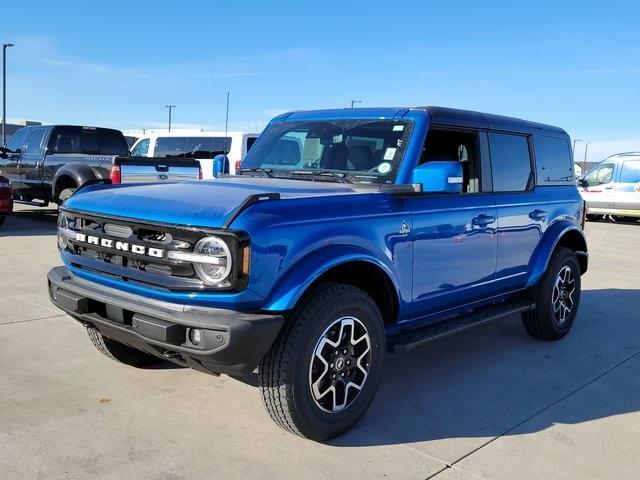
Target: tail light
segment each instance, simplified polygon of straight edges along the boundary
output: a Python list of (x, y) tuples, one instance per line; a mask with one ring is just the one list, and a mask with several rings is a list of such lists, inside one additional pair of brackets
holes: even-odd
[(201, 165), (199, 165), (198, 170), (198, 179), (200, 180), (204, 179), (203, 178), (202, 168)]
[(111, 183), (114, 184), (120, 184), (121, 182), (121, 168), (119, 164), (113, 164), (111, 168), (110, 175)]
[(235, 171), (234, 173), (238, 171), (241, 167), (242, 162), (241, 160), (237, 160), (235, 163)]

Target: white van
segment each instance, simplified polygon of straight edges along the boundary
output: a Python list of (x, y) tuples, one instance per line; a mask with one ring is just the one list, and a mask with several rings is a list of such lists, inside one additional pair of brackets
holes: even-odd
[(176, 130), (171, 132), (165, 131), (149, 131), (138, 139), (131, 149), (131, 156), (160, 157), (179, 157), (194, 158), (200, 161), (203, 179), (209, 179), (214, 177), (214, 157), (226, 152), (229, 160), (228, 173), (235, 174), (246, 154), (257, 138), (259, 134), (240, 131), (231, 131), (227, 132), (221, 131), (191, 130)]

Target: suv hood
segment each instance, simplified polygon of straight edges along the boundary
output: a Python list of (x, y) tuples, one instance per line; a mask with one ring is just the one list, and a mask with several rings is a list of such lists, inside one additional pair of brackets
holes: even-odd
[(86, 187), (70, 198), (65, 204), (65, 208), (101, 215), (134, 219), (145, 221), (216, 228), (222, 226), (236, 208), (251, 194), (279, 193), (282, 199), (334, 195), (342, 195), (378, 191), (371, 188), (348, 184), (254, 177), (226, 177), (208, 181), (190, 181), (186, 182), (126, 185), (97, 185)]

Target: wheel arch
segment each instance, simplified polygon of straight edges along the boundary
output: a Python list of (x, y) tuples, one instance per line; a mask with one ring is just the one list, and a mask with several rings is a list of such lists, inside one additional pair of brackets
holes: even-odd
[(90, 181), (97, 179), (99, 177), (92, 168), (83, 164), (77, 164), (73, 165), (66, 165), (57, 170), (52, 183), (52, 200), (57, 201), (60, 194), (65, 188), (78, 188)]
[(532, 257), (530, 264), (530, 274), (527, 286), (531, 286), (536, 284), (545, 272), (554, 253), (559, 247), (565, 247), (573, 250), (576, 254), (580, 269), (581, 276), (585, 274), (588, 268), (588, 251), (586, 239), (581, 229), (576, 225), (568, 221), (562, 221), (554, 224), (548, 228)]
[(326, 281), (348, 284), (361, 289), (370, 295), (380, 310), (386, 326), (397, 319), (400, 308), (400, 292), (396, 281), (390, 268), (375, 257), (366, 255), (361, 252), (344, 252), (338, 256), (324, 254), (312, 255), (290, 269), (289, 273), (280, 281), (278, 286), (268, 298), (264, 310), (273, 311), (287, 311), (293, 309), (304, 296), (310, 292), (319, 284)]

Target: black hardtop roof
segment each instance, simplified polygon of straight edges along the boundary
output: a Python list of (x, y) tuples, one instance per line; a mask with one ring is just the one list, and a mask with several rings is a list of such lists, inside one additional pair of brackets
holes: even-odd
[(54, 124), (45, 124), (41, 125), (28, 125), (21, 128), (45, 128), (49, 129), (58, 128), (76, 128), (92, 130), (114, 131), (117, 132), (122, 133), (120, 130), (112, 128), (104, 127), (98, 127), (83, 125)]
[(427, 111), (433, 125), (459, 126), (463, 127), (482, 128), (523, 133), (539, 133), (566, 134), (566, 131), (558, 127), (524, 120), (517, 118), (471, 111), (458, 109), (433, 106), (415, 107)]

